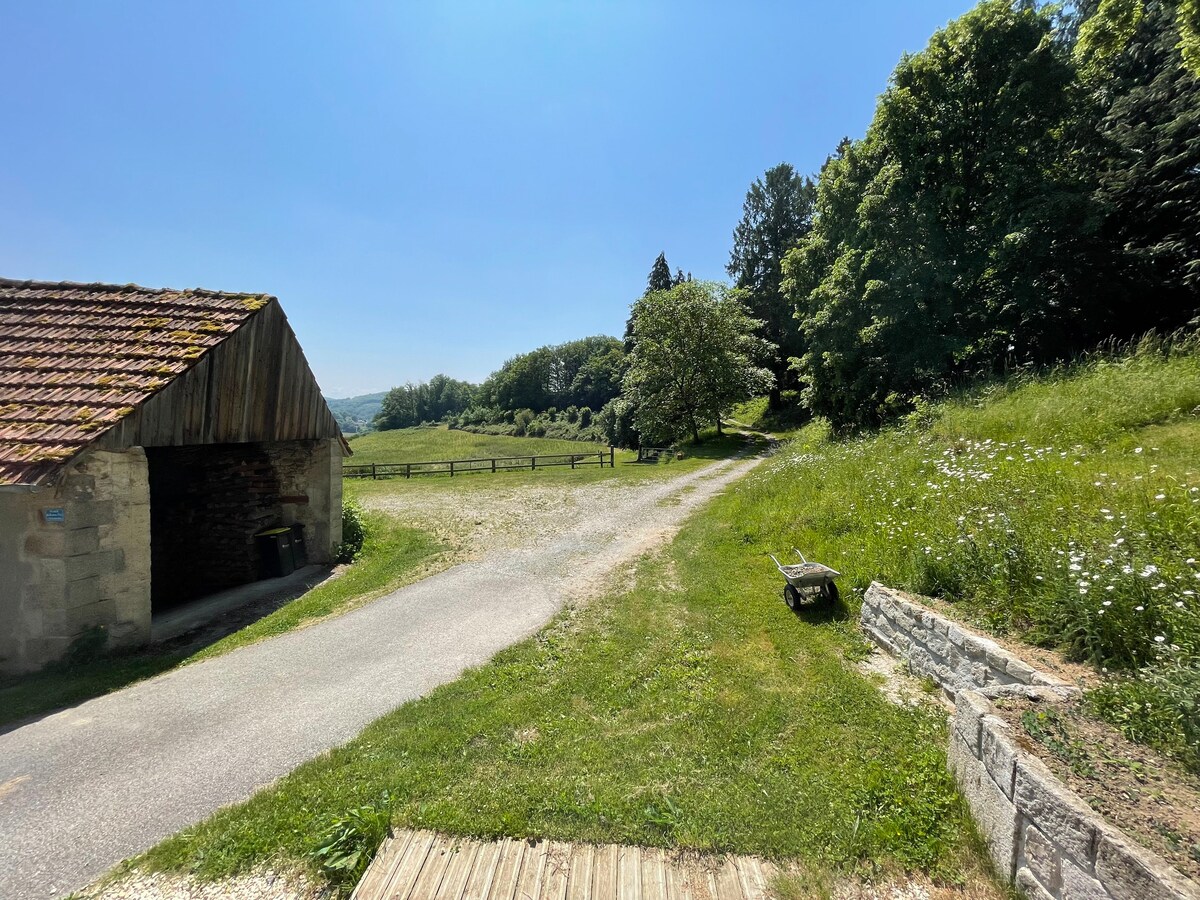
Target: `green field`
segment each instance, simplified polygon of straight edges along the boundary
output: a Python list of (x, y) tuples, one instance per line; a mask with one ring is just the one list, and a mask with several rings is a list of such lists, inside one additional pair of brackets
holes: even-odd
[(556, 439), (487, 435), (457, 430), (449, 430), (444, 426), (399, 429), (368, 434), (349, 440), (354, 455), (346, 460), (347, 465), (392, 463), (579, 453), (608, 451), (607, 445)]

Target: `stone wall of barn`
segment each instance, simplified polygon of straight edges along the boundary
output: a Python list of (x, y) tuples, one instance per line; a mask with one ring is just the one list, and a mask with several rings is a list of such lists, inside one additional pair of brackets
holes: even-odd
[[(145, 449), (135, 448), (123, 451), (92, 450), (67, 469), (57, 486), (0, 486), (0, 673), (30, 672), (60, 657), (92, 625), (106, 628), (109, 649), (137, 646), (150, 641), (152, 581), (150, 468)], [(181, 536), (180, 564), (158, 579), (178, 578), (211, 567), (220, 575), (212, 589), (255, 580), (259, 576), (253, 533), (271, 525), (304, 524), (309, 563), (332, 563), (341, 540), (342, 450), (337, 439), (176, 449), (196, 456), (206, 476), (170, 515), (179, 515), (171, 534)], [(188, 504), (205, 513), (188, 513)]]
[(70, 468), (57, 486), (38, 489), (17, 488), (0, 491), (0, 571), (6, 573), (0, 584), (0, 617), (14, 626), (0, 631), (0, 672), (30, 671), (60, 657), (89, 627), (104, 626), (110, 648), (134, 646), (150, 639), (150, 609), (149, 499), (145, 453), (139, 448), (121, 452), (93, 451)]

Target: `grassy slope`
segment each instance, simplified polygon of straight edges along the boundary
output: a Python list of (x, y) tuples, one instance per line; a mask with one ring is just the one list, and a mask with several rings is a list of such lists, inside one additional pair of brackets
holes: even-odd
[(1137, 739), (1148, 740), (1196, 764), (1196, 747), (1186, 749), (1187, 702), (1194, 702), (1200, 639), (1200, 442), (1200, 356), (1192, 344), (1166, 360), (1154, 351), (1095, 362), (1078, 370), (924, 410), (905, 427), (846, 441), (833, 441), (820, 424), (809, 425), (780, 459), (778, 476), (754, 478), (730, 512), (752, 553), (794, 545), (847, 574), (846, 585), (862, 591), (872, 579), (961, 602), (963, 613), (997, 630), (1010, 631), (1111, 669), (1158, 663), (1153, 672), (1180, 671), (1157, 695), (1102, 692), (1105, 714)]
[(346, 463), (353, 464), (408, 462), (576, 453), (608, 451), (605, 445), (565, 440), (538, 438), (522, 438), (478, 434), (438, 427), (399, 429), (368, 434), (352, 439), (350, 444), (354, 454)]
[(798, 619), (781, 603), (777, 572), (760, 554), (748, 551), (735, 521), (741, 491), (737, 488), (695, 517), (665, 555), (641, 565), (634, 588), (568, 611), (535, 637), (501, 653), (490, 663), (377, 721), (347, 745), (307, 764), (244, 804), (229, 808), (152, 850), (151, 866), (192, 870), (213, 878), (279, 857), (302, 860), (313, 854), (327, 825), (349, 810), (390, 794), (397, 822), (460, 834), (538, 836), (740, 851), (802, 859), (819, 868), (921, 868), (953, 878), (975, 868), (969, 827), (945, 767), (943, 717), (890, 705), (852, 666), (864, 648), (849, 622), (824, 613)]

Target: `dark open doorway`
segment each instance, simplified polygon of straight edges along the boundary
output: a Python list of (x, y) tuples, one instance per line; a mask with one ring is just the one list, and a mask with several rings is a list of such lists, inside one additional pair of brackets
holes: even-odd
[(236, 444), (181, 447), (147, 448), (151, 505), (151, 600), (153, 613), (260, 578), (260, 565), (254, 534), (281, 522), (279, 477), (265, 444)]

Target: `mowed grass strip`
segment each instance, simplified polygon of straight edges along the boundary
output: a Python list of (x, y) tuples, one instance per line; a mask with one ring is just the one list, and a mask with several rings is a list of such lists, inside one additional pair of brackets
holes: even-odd
[(345, 461), (347, 465), (377, 464), (542, 455), (574, 454), (608, 452), (608, 446), (596, 443), (544, 438), (497, 436), (454, 430), (441, 425), (369, 433), (349, 440), (354, 455)]
[(753, 853), (800, 860), (823, 871), (921, 869), (953, 881), (978, 866), (970, 826), (945, 766), (945, 714), (891, 706), (854, 667), (865, 648), (849, 621), (827, 611), (797, 618), (779, 599), (781, 581), (768, 559), (747, 550), (740, 529), (729, 525), (734, 499), (726, 495), (691, 520), (671, 548), (640, 566), (634, 588), (564, 612), (537, 636), (500, 653), (492, 662), (379, 720), (346, 745), (310, 762), (243, 804), (227, 809), (149, 851), (142, 864), (218, 878), (276, 860), (309, 861), (329, 824), (350, 810), (389, 796), (396, 824), (480, 837), (542, 837)]

